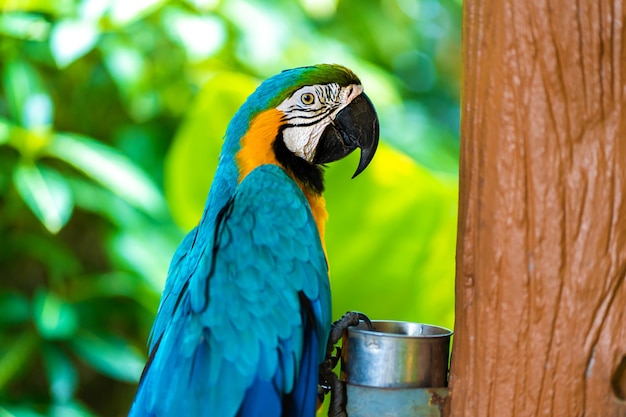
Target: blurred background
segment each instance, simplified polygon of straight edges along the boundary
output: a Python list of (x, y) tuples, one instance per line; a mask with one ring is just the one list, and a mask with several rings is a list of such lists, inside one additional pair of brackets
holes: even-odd
[(320, 63), (339, 63), (354, 69), (379, 112), (382, 140), (373, 164), (355, 180), (350, 179), (358, 160), (358, 154), (327, 168), (326, 197), (330, 216), (327, 231), (335, 319), (348, 310), (361, 310), (374, 319), (420, 321), (452, 328), (458, 156), (461, 0), (82, 0), (0, 0), (0, 416), (125, 416), (147, 355), (146, 342), (158, 305), (171, 255), (186, 232), (198, 222), (211, 181), (226, 125), (240, 104), (261, 80), (285, 68)]

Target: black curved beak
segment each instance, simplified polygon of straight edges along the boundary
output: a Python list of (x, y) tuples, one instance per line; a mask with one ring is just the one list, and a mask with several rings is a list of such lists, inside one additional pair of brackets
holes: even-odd
[(361, 149), (360, 160), (356, 171), (352, 178), (356, 177), (366, 168), (373, 158), (379, 141), (379, 124), (377, 115), (373, 105), (367, 95), (363, 93), (353, 99), (351, 103), (340, 111), (336, 116), (334, 120), (324, 131), (317, 147), (313, 163), (322, 164), (335, 161), (345, 157), (357, 148)]

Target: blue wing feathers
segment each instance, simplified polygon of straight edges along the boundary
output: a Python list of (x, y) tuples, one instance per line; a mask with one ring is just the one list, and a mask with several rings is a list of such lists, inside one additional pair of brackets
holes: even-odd
[(284, 401), (284, 415), (291, 416), (311, 415), (309, 410), (314, 410), (317, 400), (317, 376), (319, 360), (318, 351), (319, 337), (316, 329), (314, 313), (309, 299), (301, 292), (300, 297), (302, 316), (305, 329), (303, 333), (302, 348), (302, 355), (299, 363), (300, 371), (295, 382), (294, 389), (292, 393), (286, 397), (286, 401)]
[(272, 381), (256, 377), (251, 386), (248, 390), (241, 406), (237, 414), (238, 417), (250, 417), (257, 416), (261, 417), (265, 416), (280, 415), (282, 407), (281, 394), (276, 388)]
[(295, 183), (278, 166), (264, 165), (251, 172), (238, 187), (233, 197), (213, 222), (202, 223), (184, 239), (173, 260), (152, 335), (151, 358), (143, 376), (130, 415), (135, 416), (162, 416), (175, 415), (198, 416), (315, 416), (318, 365), (323, 356), (330, 323), (330, 296), (326, 262), (316, 226), (305, 198)]

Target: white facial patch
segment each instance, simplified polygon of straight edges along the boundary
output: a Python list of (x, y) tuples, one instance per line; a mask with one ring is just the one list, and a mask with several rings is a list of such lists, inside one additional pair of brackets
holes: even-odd
[(283, 112), (287, 127), (283, 131), (283, 139), (286, 146), (293, 153), (309, 162), (313, 161), (318, 143), (325, 129), (334, 119), (341, 110), (351, 103), (353, 99), (362, 93), (363, 89), (361, 85), (350, 85), (342, 87), (334, 83), (329, 84), (306, 86), (301, 88), (292, 94), (292, 96), (282, 102), (277, 109)]

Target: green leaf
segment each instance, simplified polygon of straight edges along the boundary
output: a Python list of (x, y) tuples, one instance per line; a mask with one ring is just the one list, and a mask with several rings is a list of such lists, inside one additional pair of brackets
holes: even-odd
[[(43, 82), (36, 71), (28, 62), (19, 60), (14, 60), (6, 63), (2, 77), (8, 110), (14, 121), (26, 127), (32, 126), (33, 123), (49, 125), (51, 121), (51, 100), (45, 90)], [(42, 106), (46, 107), (43, 114), (36, 113), (43, 108)], [(31, 105), (27, 105), (30, 101)]]
[(345, 160), (330, 165), (327, 171), (325, 195), (329, 214), (326, 237), (333, 295), (333, 310), (337, 316), (348, 310), (362, 311), (373, 319), (418, 321), (452, 327), (453, 321), (455, 257), (456, 240), (457, 177), (438, 177), (418, 165), (411, 159), (381, 142), (376, 155), (368, 169), (354, 180), (349, 179), (358, 163), (358, 156), (356, 152)]
[(80, 135), (56, 133), (53, 138), (47, 150), (49, 154), (58, 158), (72, 165), (134, 206), (155, 217), (163, 217), (166, 211), (164, 198), (152, 180), (128, 158), (114, 149), (96, 141)]
[(50, 125), (52, 121), (52, 102), (45, 88), (43, 81), (35, 68), (25, 61), (17, 60), (7, 62), (3, 74), (3, 82), (7, 101), (8, 109), (14, 121), (27, 128), (42, 127), (46, 127)]
[(164, 175), (165, 194), (175, 221), (184, 229), (189, 229), (197, 223), (203, 211), (205, 200), (213, 178), (227, 125), (229, 121), (259, 82), (244, 74), (224, 72), (217, 75), (204, 85), (177, 134), (166, 157)]
[(9, 113), (14, 121), (20, 121), (24, 102), (28, 96), (38, 93), (42, 90), (42, 83), (32, 66), (25, 62), (18, 59), (7, 62), (2, 75), (2, 79), (6, 96), (6, 102), (8, 107)]
[(118, 233), (112, 237), (109, 243), (109, 247), (115, 261), (120, 263), (126, 269), (134, 270), (153, 290), (159, 294), (162, 290), (171, 258), (182, 235), (173, 240), (163, 229), (127, 228), (126, 230)]
[(30, 360), (31, 356), (37, 345), (37, 337), (32, 331), (28, 330), (19, 336), (16, 340), (12, 342), (7, 350), (0, 353), (0, 391), (17, 374), (25, 368), (26, 363)]
[(128, 99), (123, 102), (128, 106), (132, 105), (129, 101), (141, 80), (146, 77), (147, 68), (146, 57), (142, 55), (140, 51), (130, 46), (121, 39), (112, 38), (106, 38), (106, 41), (100, 44), (99, 49), (103, 57), (104, 64), (120, 92), (123, 96)]
[[(161, 285), (157, 288), (148, 285), (134, 274), (127, 272), (114, 271), (102, 274), (83, 276), (78, 276), (72, 282), (72, 299), (75, 303), (82, 302), (91, 302), (95, 299), (100, 298), (112, 298), (111, 302), (119, 301), (119, 297), (125, 297), (144, 307), (146, 311), (154, 312), (158, 306), (163, 286), (163, 280), (160, 280)], [(165, 271), (160, 271), (163, 277), (165, 276)], [(165, 256), (168, 260), (170, 256)]]
[(75, 402), (72, 402), (64, 404), (56, 404), (51, 407), (49, 411), (49, 417), (95, 417), (96, 415), (92, 412), (79, 403)]
[(99, 184), (82, 177), (65, 177), (75, 198), (75, 205), (82, 209), (96, 214), (101, 217), (106, 219), (118, 228), (123, 229), (133, 226), (146, 221), (146, 217), (144, 212), (140, 210), (106, 188), (104, 188)]
[[(45, 148), (50, 141), (51, 136), (49, 126), (36, 126), (39, 122), (34, 120), (42, 115), (36, 115), (32, 114), (26, 118), (32, 117), (30, 119), (34, 125), (33, 128), (26, 128), (15, 123), (7, 119), (0, 118), (0, 145), (8, 145), (14, 148), (22, 155), (22, 159), (29, 161), (35, 160), (40, 156), (41, 150)], [(30, 101), (31, 105), (38, 106), (37, 99)], [(40, 104), (44, 107), (48, 104)], [(45, 97), (43, 100), (46, 101)]]
[(73, 199), (69, 186), (62, 176), (55, 171), (48, 169), (44, 169), (34, 164), (21, 163), (15, 170), (13, 176), (13, 180), (16, 188), (22, 199), (34, 214), (51, 233), (57, 233), (67, 222), (71, 216), (73, 208)]
[[(46, 268), (48, 277), (56, 284), (60, 282), (56, 280), (66, 276), (72, 276), (78, 273), (82, 269), (79, 258), (80, 254), (74, 249), (68, 246), (65, 242), (60, 240), (53, 235), (40, 231), (25, 231), (7, 236), (7, 240), (2, 243), (9, 245), (10, 251), (4, 254), (19, 259), (25, 259)], [(22, 278), (21, 274), (15, 274), (13, 278), (18, 279)]]
[(111, 2), (111, 7), (110, 12), (112, 21), (119, 25), (125, 25), (138, 18), (152, 12), (163, 4), (166, 0), (136, 0), (132, 1), (120, 0), (115, 0)]
[(12, 293), (4, 293), (0, 295), (0, 310), (3, 314), (0, 314), (0, 325), (7, 324), (18, 324), (23, 323), (30, 319), (30, 313), (31, 309), (29, 301), (22, 294), (10, 292)]
[(10, 36), (26, 40), (39, 41), (45, 41), (49, 32), (51, 24), (41, 15), (19, 13), (5, 13), (0, 16), (0, 33)]
[(12, 124), (10, 123), (5, 119), (0, 118), (0, 145), (3, 145), (8, 143), (10, 139), (11, 135), (11, 132), (13, 128)]
[(97, 42), (99, 37), (99, 32), (97, 27), (94, 23), (87, 20), (65, 20), (55, 24), (52, 31), (50, 39), (50, 48), (53, 56), (59, 68), (65, 68), (77, 59), (89, 52)]
[(84, 361), (103, 374), (120, 381), (135, 383), (138, 382), (145, 363), (145, 359), (137, 349), (127, 344), (125, 341), (108, 336), (102, 336), (85, 332), (81, 332), (71, 341), (71, 345), (75, 353)]
[(52, 124), (53, 116), (53, 104), (49, 96), (43, 93), (31, 94), (26, 99), (22, 111), (22, 123), (25, 128), (32, 129), (47, 128)]
[(77, 388), (78, 380), (78, 374), (76, 369), (69, 357), (61, 350), (55, 346), (51, 345), (46, 345), (43, 351), (44, 365), (49, 382), (50, 394), (55, 403), (68, 403), (73, 397)]
[(37, 291), (33, 300), (33, 315), (35, 323), (41, 336), (46, 339), (68, 339), (74, 335), (78, 327), (78, 318), (74, 307), (58, 296), (53, 293), (42, 291)]
[(28, 12), (45, 13), (54, 16), (70, 13), (73, 9), (74, 5), (72, 0), (18, 0), (20, 1), (12, 0), (0, 0), (0, 9), (4, 12)]
[(18, 406), (8, 407), (10, 406), (4, 407), (0, 406), (0, 417), (45, 417), (45, 415), (38, 412), (31, 408), (24, 406)]
[(218, 52), (223, 46), (226, 39), (226, 29), (222, 20), (214, 16), (208, 15), (204, 15), (199, 16), (185, 11), (182, 8), (170, 7), (163, 11), (163, 26), (172, 40), (182, 45), (192, 60), (197, 60), (204, 59)]
[(390, 138), (390, 143), (405, 154), (410, 156), (422, 166), (433, 171), (456, 175), (458, 168), (458, 138), (452, 135), (450, 131), (438, 121), (433, 120), (429, 113), (428, 107), (420, 103), (404, 101), (403, 105), (379, 109), (379, 116), (383, 134), (386, 138)]

